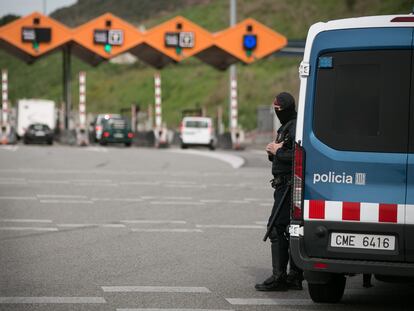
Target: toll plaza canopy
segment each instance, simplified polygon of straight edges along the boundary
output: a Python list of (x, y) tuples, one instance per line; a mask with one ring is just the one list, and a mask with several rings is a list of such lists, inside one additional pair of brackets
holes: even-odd
[(14, 21), (0, 28), (0, 48), (4, 49), (14, 55), (20, 58), (26, 62), (31, 63), (37, 59), (50, 53), (69, 43), (72, 39), (72, 31), (62, 24), (49, 17), (36, 12)]
[(217, 33), (213, 34), (185, 18), (180, 16), (175, 17), (144, 32), (139, 31), (136, 27), (118, 17), (108, 13), (102, 15), (74, 29), (70, 29), (49, 17), (36, 12), (27, 16), (14, 21), (0, 28), (0, 47), (29, 63), (56, 50), (66, 49), (84, 61), (96, 65), (128, 51), (155, 68), (162, 68), (171, 63), (178, 63), (185, 59), (194, 56), (217, 69), (224, 70), (230, 65), (239, 62), (248, 64), (265, 57), (283, 48), (287, 43), (287, 38), (253, 19), (249, 18), (231, 27)]

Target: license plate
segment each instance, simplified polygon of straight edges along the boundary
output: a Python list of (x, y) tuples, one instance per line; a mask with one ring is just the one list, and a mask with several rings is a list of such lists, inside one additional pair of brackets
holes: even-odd
[(115, 133), (114, 136), (116, 138), (122, 138), (125, 136), (121, 133)]
[(41, 131), (37, 131), (39, 132), (35, 132), (35, 136), (45, 136), (45, 132)]
[(385, 235), (360, 234), (346, 233), (331, 233), (331, 247), (346, 248), (367, 249), (384, 250), (388, 250), (392, 251), (395, 250), (395, 236)]

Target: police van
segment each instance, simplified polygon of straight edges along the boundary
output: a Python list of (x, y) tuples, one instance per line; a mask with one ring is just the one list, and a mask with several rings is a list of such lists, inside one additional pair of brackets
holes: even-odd
[(300, 88), (295, 148), (292, 217), (290, 229), (291, 253), (295, 263), (303, 269), (311, 298), (316, 302), (337, 302), (342, 298), (347, 277), (356, 274), (373, 274), (377, 279), (387, 281), (401, 281), (405, 278), (414, 277), (414, 45), (414, 15), (409, 15), (352, 18), (315, 24), (309, 29), (303, 60), (299, 68)]

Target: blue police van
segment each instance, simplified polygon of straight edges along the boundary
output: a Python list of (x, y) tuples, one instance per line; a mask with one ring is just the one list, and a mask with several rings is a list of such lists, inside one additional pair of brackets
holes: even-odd
[(400, 281), (414, 277), (414, 43), (414, 15), (409, 15), (352, 18), (314, 24), (309, 30), (303, 59), (299, 69), (300, 89), (295, 149), (292, 215), (290, 230), (291, 254), (295, 263), (303, 269), (311, 298), (316, 302), (337, 302), (342, 298), (347, 276), (359, 274), (371, 274), (382, 281)]

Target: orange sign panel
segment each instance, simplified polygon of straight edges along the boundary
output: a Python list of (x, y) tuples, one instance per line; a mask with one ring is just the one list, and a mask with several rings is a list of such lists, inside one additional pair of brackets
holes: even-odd
[[(212, 45), (212, 35), (207, 31), (185, 18), (180, 16), (178, 16), (164, 23), (149, 30), (145, 36), (145, 44), (162, 53), (174, 61), (178, 62), (195, 54), (196, 54)], [(138, 55), (139, 57), (139, 53), (134, 53)]]
[(214, 39), (214, 45), (219, 48), (227, 52), (247, 64), (254, 62), (255, 60), (263, 58), (285, 47), (287, 43), (287, 38), (253, 19), (249, 18), (232, 27), (225, 30), (216, 35)]
[(4, 26), (0, 29), (2, 44), (7, 46), (12, 50), (29, 57), (30, 58), (36, 58), (52, 51), (62, 46), (71, 40), (71, 30), (60, 23), (50, 18), (39, 13), (35, 12), (27, 16), (14, 21)]
[(95, 19), (80, 26), (73, 31), (73, 41), (82, 47), (91, 52), (104, 59), (109, 59), (125, 52), (142, 43), (143, 39), (142, 33), (132, 25), (109, 13), (107, 13)]

